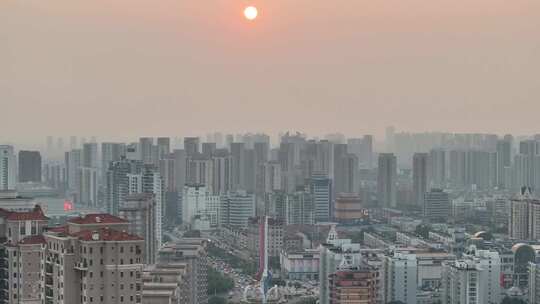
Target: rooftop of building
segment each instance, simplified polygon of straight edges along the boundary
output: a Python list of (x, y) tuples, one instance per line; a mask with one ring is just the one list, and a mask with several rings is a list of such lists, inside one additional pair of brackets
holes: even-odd
[(69, 220), (68, 223), (73, 224), (77, 224), (81, 225), (88, 224), (113, 224), (128, 223), (128, 221), (119, 217), (104, 213), (97, 213), (95, 214), (90, 214), (84, 215), (80, 217)]
[(137, 193), (139, 194), (134, 194), (126, 196), (125, 201), (147, 201), (153, 199), (154, 195), (153, 193)]
[(19, 245), (27, 245), (44, 244), (46, 243), (45, 238), (42, 236), (44, 235), (36, 235), (32, 236), (28, 236), (19, 241)]
[(46, 217), (43, 211), (39, 205), (36, 205), (32, 211), (19, 212), (11, 211), (4, 209), (0, 209), (0, 217), (4, 218), (8, 221), (48, 221), (50, 218)]
[(102, 228), (95, 230), (88, 230), (80, 231), (71, 235), (83, 241), (140, 241), (145, 240), (138, 236), (130, 234), (125, 231), (120, 231), (112, 229), (106, 228)]

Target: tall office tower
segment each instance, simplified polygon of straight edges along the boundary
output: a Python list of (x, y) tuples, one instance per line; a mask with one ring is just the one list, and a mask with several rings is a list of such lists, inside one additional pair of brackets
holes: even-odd
[(224, 195), (232, 189), (232, 178), (233, 168), (232, 159), (230, 155), (226, 149), (219, 149), (214, 152), (212, 159), (213, 175), (212, 182), (213, 180), (212, 190), (214, 195)]
[(157, 206), (154, 198), (154, 194), (150, 193), (139, 193), (141, 194), (130, 195), (125, 198), (125, 200), (119, 208), (119, 217), (128, 221), (128, 233), (142, 237), (145, 245), (144, 256), (146, 264), (155, 264), (158, 247), (156, 213)]
[(144, 263), (144, 240), (140, 237), (127, 233), (128, 223), (123, 219), (106, 214), (89, 214), (85, 216), (69, 220), (66, 226), (50, 229), (43, 233), (44, 240), (41, 254), (42, 258), (43, 276), (41, 287), (45, 303), (59, 304), (66, 303), (108, 303), (112, 304), (131, 303), (142, 303), (141, 274)]
[(207, 251), (208, 243), (207, 239), (199, 239), (183, 238), (174, 243), (167, 243), (164, 247), (159, 250), (158, 257), (158, 263), (164, 265), (174, 265), (180, 263), (186, 263), (190, 272), (188, 285), (189, 295), (186, 303), (195, 304), (208, 304), (207, 284), (208, 262)]
[(418, 269), (416, 255), (404, 252), (395, 251), (393, 255), (385, 256), (383, 260), (383, 266), (384, 271), (383, 280), (383, 286), (382, 295), (383, 303), (398, 302), (409, 304), (416, 304), (417, 302), (416, 296), (417, 290), (417, 279)]
[(348, 169), (347, 166), (348, 165), (346, 161), (344, 161), (348, 154), (347, 149), (348, 149), (346, 144), (334, 144), (334, 151), (333, 155), (334, 157), (333, 161), (334, 165), (334, 176), (333, 181), (334, 191), (337, 196), (340, 193), (348, 193), (351, 191), (346, 190), (347, 186), (346, 177)]
[(415, 153), (413, 157), (413, 196), (414, 202), (412, 202), (421, 208), (424, 204), (424, 195), (427, 191), (428, 157), (428, 153)]
[(243, 188), (246, 192), (253, 193), (255, 192), (256, 183), (257, 163), (255, 152), (253, 149), (247, 149), (244, 151), (245, 159), (245, 163), (244, 168), (245, 172), (244, 174), (245, 180), (245, 184)]
[(0, 304), (21, 303), (40, 303), (40, 280), (41, 271), (40, 267), (41, 257), (41, 249), (44, 244), (41, 234), (48, 221), (48, 219), (37, 204), (34, 209), (30, 211), (20, 212), (12, 212), (5, 210), (1, 210), (0, 215), (0, 219), (2, 223), (2, 228), (0, 232), (0, 251), (2, 254), (2, 263), (0, 263), (0, 270), (3, 282), (0, 286)]
[(424, 218), (434, 222), (440, 221), (444, 222), (448, 219), (451, 214), (451, 206), (448, 194), (440, 189), (431, 189), (430, 191), (425, 193), (424, 199), (424, 203), (423, 214)]
[(169, 154), (166, 157), (159, 160), (159, 171), (160, 175), (163, 180), (164, 192), (173, 192), (178, 191), (178, 183), (176, 173), (176, 160), (172, 157), (174, 156)]
[(98, 207), (98, 173), (97, 168), (87, 167), (80, 167), (78, 171), (78, 186), (77, 190), (76, 203), (89, 207), (94, 208)]
[[(125, 199), (126, 196), (130, 194), (130, 188), (135, 185), (130, 184), (130, 175), (139, 175), (142, 171), (143, 165), (141, 161), (135, 160), (123, 159), (119, 161), (114, 161), (110, 163), (107, 173), (106, 202), (107, 212), (114, 215), (118, 215), (118, 209)], [(140, 191), (142, 191), (142, 187), (141, 185)]]
[(378, 200), (380, 207), (393, 208), (397, 207), (396, 194), (397, 170), (397, 160), (394, 154), (388, 153), (380, 153), (378, 161), (378, 173), (377, 182)]
[(153, 164), (154, 162), (153, 154), (154, 138), (150, 137), (140, 137), (138, 147), (141, 159), (142, 160), (144, 164)]
[(41, 156), (39, 151), (19, 151), (18, 156), (19, 167), (18, 165), (19, 173), (19, 182), (23, 183), (28, 182), (34, 182), (39, 183), (42, 179), (41, 167), (42, 168)]
[(199, 145), (200, 141), (198, 137), (185, 137), (184, 140), (184, 150), (186, 151), (186, 155), (189, 157), (193, 156), (198, 154), (200, 150), (199, 149)]
[(248, 224), (248, 219), (256, 215), (256, 209), (255, 198), (253, 194), (249, 194), (244, 191), (238, 191), (236, 192), (230, 192), (226, 195), (221, 197), (220, 216), (220, 226), (228, 226), (240, 228), (246, 228)]
[(208, 191), (213, 192), (212, 185), (213, 187), (213, 164), (212, 160), (203, 156), (200, 154), (195, 156), (190, 157), (187, 161), (186, 174), (186, 183), (193, 184), (201, 184), (205, 185)]
[(72, 150), (65, 153), (65, 158), (66, 174), (68, 187), (70, 191), (76, 192), (79, 184), (79, 169), (82, 165), (82, 150)]
[(376, 285), (377, 275), (377, 271), (371, 267), (367, 266), (358, 266), (350, 268), (341, 268), (337, 271), (329, 275), (328, 279), (329, 281), (329, 304), (375, 304), (377, 297)]
[(186, 176), (187, 156), (185, 150), (181, 150), (175, 149), (172, 154), (175, 161), (175, 173), (177, 181), (177, 191), (182, 192), (183, 188), (186, 183)]
[(233, 170), (232, 175), (233, 179), (232, 186), (233, 190), (245, 190), (244, 188), (246, 184), (245, 177), (245, 171), (246, 173), (245, 166), (246, 163), (245, 158), (245, 147), (244, 143), (234, 142), (230, 144), (230, 148), (232, 159)]
[(16, 160), (13, 147), (8, 145), (0, 145), (0, 190), (15, 190), (17, 181), (16, 178)]
[(324, 174), (314, 173), (308, 181), (309, 192), (314, 202), (314, 206), (315, 210), (314, 219), (316, 223), (321, 222), (329, 222), (332, 217), (332, 206), (331, 202), (332, 198), (332, 183), (330, 179)]
[(87, 143), (83, 145), (82, 154), (82, 161), (81, 166), (85, 167), (94, 168), (99, 168), (98, 155), (98, 147), (97, 143)]
[(70, 150), (77, 149), (78, 147), (77, 136), (70, 136), (70, 144), (69, 148)]
[(126, 145), (123, 143), (112, 143), (108, 142), (101, 144), (101, 175), (102, 183), (105, 187), (106, 183), (106, 174), (109, 167), (110, 163), (116, 161), (120, 161), (121, 159), (126, 157)]
[(524, 240), (535, 240), (540, 239), (540, 201), (533, 198), (528, 189), (523, 189), (520, 196), (510, 201), (510, 209), (508, 225), (509, 233), (509, 237), (513, 239)]
[(446, 185), (446, 151), (439, 149), (432, 149), (429, 154), (429, 183), (430, 187), (440, 188), (444, 188)]
[(202, 143), (202, 155), (207, 158), (211, 158), (215, 152), (217, 148), (217, 144), (213, 142), (205, 142), (207, 143)]
[(313, 225), (315, 222), (315, 209), (313, 197), (309, 193), (302, 191), (298, 191), (294, 193), (287, 195), (285, 203), (285, 225)]
[(508, 183), (505, 179), (505, 168), (511, 168), (512, 152), (512, 141), (502, 139), (497, 141), (496, 149), (497, 157), (497, 183), (498, 187), (503, 188)]
[(263, 164), (264, 187), (264, 193), (271, 193), (275, 191), (279, 191), (282, 190), (282, 183), (281, 166), (279, 162), (275, 161), (271, 161)]
[(444, 303), (452, 304), (465, 303), (473, 304), (500, 303), (500, 286), (499, 282), (500, 266), (499, 262), (494, 259), (487, 258), (492, 264), (480, 262), (485, 259), (481, 257), (467, 258), (450, 262), (444, 262), (442, 268), (442, 287)]
[(171, 152), (170, 142), (170, 138), (168, 137), (158, 137), (157, 140), (157, 147), (158, 151), (157, 152), (158, 156), (158, 160), (166, 158)]

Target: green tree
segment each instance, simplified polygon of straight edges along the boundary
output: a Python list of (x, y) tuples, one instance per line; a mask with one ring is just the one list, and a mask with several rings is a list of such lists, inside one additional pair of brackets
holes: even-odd
[(506, 297), (502, 300), (501, 304), (526, 304), (526, 302), (520, 299), (514, 298)]
[(209, 298), (208, 303), (209, 304), (226, 304), (227, 302), (223, 297), (213, 296)]
[(234, 288), (234, 282), (231, 278), (227, 277), (221, 273), (212, 268), (209, 268), (207, 276), (207, 290), (208, 294), (215, 294), (228, 292)]
[(431, 227), (428, 225), (421, 224), (416, 227), (415, 232), (418, 235), (424, 238), (428, 238)]

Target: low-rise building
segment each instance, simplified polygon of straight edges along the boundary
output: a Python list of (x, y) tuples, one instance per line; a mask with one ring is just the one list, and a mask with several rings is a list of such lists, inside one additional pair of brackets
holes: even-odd
[(285, 279), (292, 280), (306, 281), (307, 280), (318, 280), (319, 272), (319, 249), (305, 249), (307, 250), (295, 251), (282, 251), (280, 256), (281, 274)]

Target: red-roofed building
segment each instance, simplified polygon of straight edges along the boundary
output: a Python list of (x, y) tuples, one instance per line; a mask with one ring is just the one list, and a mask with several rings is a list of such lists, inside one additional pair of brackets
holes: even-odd
[(49, 220), (44, 214), (39, 205), (36, 205), (31, 211), (9, 211), (4, 209), (0, 209), (0, 255), (5, 257), (6, 261), (0, 265), (0, 273), (8, 278), (12, 278), (16, 277), (18, 284), (0, 284), (0, 304), (13, 303), (9, 301), (15, 299), (19, 303), (40, 303), (40, 279), (41, 271), (40, 267), (41, 259), (41, 250), (45, 242), (42, 233)]
[(127, 231), (129, 227), (129, 222), (122, 218), (108, 214), (101, 213), (103, 214), (90, 214), (84, 215), (80, 217), (72, 219), (68, 221), (68, 233), (73, 234), (85, 230), (94, 230), (107, 227), (111, 229), (120, 230), (120, 231), (125, 230)]
[[(42, 285), (45, 294), (56, 295), (51, 298), (51, 303), (59, 303), (57, 299), (58, 295), (63, 299), (63, 303), (142, 303), (142, 281), (141, 274), (144, 263), (144, 252), (145, 240), (139, 236), (128, 233), (128, 221), (108, 214), (90, 214), (68, 221), (66, 226), (48, 229), (43, 235), (46, 243), (43, 250), (44, 268), (44, 277)], [(80, 286), (88, 286), (81, 290)], [(58, 277), (59, 272), (64, 274)]]

